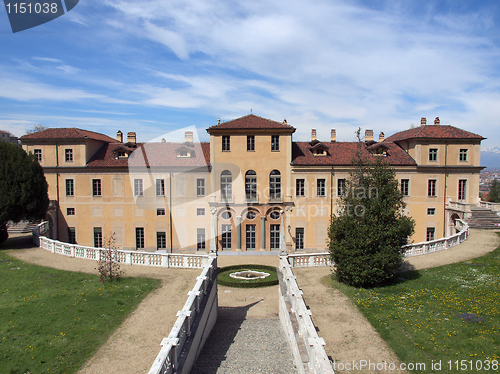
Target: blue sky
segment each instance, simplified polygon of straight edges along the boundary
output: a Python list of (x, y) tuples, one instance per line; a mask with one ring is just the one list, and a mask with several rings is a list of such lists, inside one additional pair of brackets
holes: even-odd
[(439, 115), (442, 124), (450, 124), (488, 137), (482, 144), (486, 147), (500, 146), (500, 5), (499, 1), (329, 0), (296, 1), (256, 0), (241, 2), (226, 0), (155, 0), (80, 0), (79, 4), (64, 16), (40, 26), (12, 34), (4, 6), (0, 11), (0, 128), (19, 136), (36, 124), (52, 127), (78, 127), (113, 135), (118, 131), (137, 131), (138, 141), (148, 141), (163, 134), (189, 126), (197, 126), (202, 140), (207, 140), (206, 128), (220, 120), (230, 120), (250, 113), (280, 121), (284, 119), (297, 128), (295, 140), (309, 140), (311, 127), (317, 129), (319, 139), (329, 140), (330, 128), (336, 128), (338, 141), (353, 141), (356, 127), (389, 134), (420, 124), (420, 116), (431, 122)]

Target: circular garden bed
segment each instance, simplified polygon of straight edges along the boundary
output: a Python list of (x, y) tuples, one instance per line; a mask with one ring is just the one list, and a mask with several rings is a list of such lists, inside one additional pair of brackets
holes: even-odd
[(246, 264), (244, 265), (236, 265), (220, 268), (217, 278), (217, 281), (219, 285), (234, 287), (247, 288), (266, 287), (278, 284), (279, 283), (276, 268), (271, 266)]

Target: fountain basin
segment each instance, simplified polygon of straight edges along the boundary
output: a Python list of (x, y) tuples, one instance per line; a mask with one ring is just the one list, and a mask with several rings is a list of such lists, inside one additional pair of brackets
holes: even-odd
[(230, 273), (229, 276), (234, 279), (247, 280), (259, 279), (263, 279), (271, 275), (269, 273), (252, 270), (244, 270), (238, 272)]

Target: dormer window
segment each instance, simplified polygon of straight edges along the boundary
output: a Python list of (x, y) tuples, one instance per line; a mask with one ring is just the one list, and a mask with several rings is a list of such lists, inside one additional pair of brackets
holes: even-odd
[(316, 140), (312, 142), (311, 141), (312, 147), (309, 148), (313, 156), (326, 156), (327, 154), (327, 147), (319, 141)]
[(126, 153), (123, 151), (118, 151), (117, 154), (118, 158), (121, 158), (126, 157)]
[(374, 156), (379, 156), (383, 157), (387, 156), (387, 154), (388, 146), (382, 143), (378, 143), (374, 142), (369, 146), (367, 148), (371, 153)]
[(192, 142), (191, 145), (185, 145), (188, 143), (185, 143), (175, 150), (176, 152), (177, 158), (191, 158), (196, 157), (196, 153), (194, 149), (193, 150)]

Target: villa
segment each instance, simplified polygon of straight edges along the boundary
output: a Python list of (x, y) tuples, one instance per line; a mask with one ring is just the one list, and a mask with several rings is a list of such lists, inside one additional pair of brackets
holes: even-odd
[(104, 239), (114, 234), (116, 248), (153, 251), (160, 250), (176, 252), (207, 252), (211, 247), (225, 251), (274, 251), (280, 249), (280, 230), (284, 230), (287, 248), (290, 252), (323, 251), (327, 249), (327, 232), (331, 214), (337, 212), (337, 198), (343, 193), (353, 158), (358, 150), (367, 158), (383, 157), (394, 169), (407, 205), (405, 212), (416, 220), (416, 228), (411, 240), (415, 242), (434, 240), (455, 233), (455, 220), (464, 218), (470, 207), (479, 204), (480, 145), (482, 136), (448, 125), (441, 125), (438, 117), (431, 126), (422, 117), (420, 126), (399, 132), (387, 138), (381, 132), (376, 140), (372, 130), (365, 130), (363, 142), (336, 142), (336, 131), (331, 129), (330, 140), (318, 140), (316, 130), (311, 130), (311, 141), (293, 141), (292, 136), (296, 129), (285, 121), (279, 122), (252, 115), (246, 116), (209, 127), (210, 142), (194, 142), (193, 132), (186, 132), (184, 142), (137, 143), (134, 131), (126, 136), (119, 130), (114, 138), (94, 132), (75, 128), (52, 128), (20, 137), (23, 148), (35, 155), (42, 166), (49, 186), (50, 207), (47, 216), (50, 238), (86, 246), (103, 247)]

